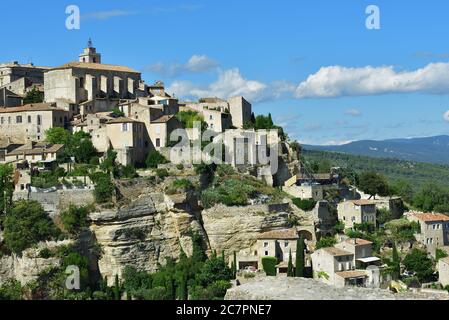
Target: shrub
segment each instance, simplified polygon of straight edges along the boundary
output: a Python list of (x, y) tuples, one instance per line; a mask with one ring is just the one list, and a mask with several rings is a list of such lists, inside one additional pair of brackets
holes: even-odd
[(415, 272), (418, 279), (422, 282), (430, 280), (432, 278), (433, 270), (433, 264), (431, 260), (427, 255), (427, 252), (418, 249), (414, 249), (404, 258), (403, 263), (407, 271)]
[(163, 180), (164, 179), (169, 176), (169, 172), (165, 169), (157, 169), (156, 172), (156, 174), (158, 178)]
[(278, 262), (276, 257), (263, 257), (262, 259), (262, 263), (263, 269), (265, 272), (267, 276), (276, 276), (276, 266)]
[(94, 193), (95, 198), (97, 203), (105, 203), (111, 200), (113, 194), (115, 190), (115, 187), (109, 175), (107, 174), (103, 174), (97, 177), (96, 177)]
[(24, 250), (36, 244), (41, 241), (50, 240), (56, 238), (59, 234), (58, 230), (39, 203), (34, 201), (21, 200), (15, 203), (11, 213), (6, 216), (4, 222), (4, 241), (7, 247), (12, 251), (19, 254)]
[(294, 198), (292, 201), (296, 206), (302, 210), (307, 212), (313, 210), (315, 207), (317, 202), (315, 200), (311, 199), (306, 199)]
[(186, 189), (184, 190), (192, 189), (193, 187), (193, 185), (191, 181), (187, 179), (178, 179), (172, 182), (174, 183), (172, 184), (173, 188), (178, 189)]
[(1, 286), (0, 287), (0, 301), (3, 300), (22, 300), (22, 287), (19, 281), (12, 279), (11, 279), (7, 281)]
[(223, 204), (227, 206), (240, 206), (247, 205), (249, 198), (255, 194), (256, 188), (242, 180), (234, 179), (226, 179), (223, 183), (216, 187), (212, 187), (207, 189), (203, 191), (201, 198), (204, 207), (209, 208), (219, 203)]
[(333, 237), (323, 237), (318, 241), (316, 245), (316, 249), (326, 248), (329, 247), (333, 247), (337, 242), (337, 240)]
[(180, 163), (176, 165), (176, 168), (179, 170), (183, 170), (184, 169), (184, 165), (181, 163)]
[(87, 218), (91, 208), (85, 207), (78, 207), (74, 205), (70, 205), (69, 209), (67, 211), (63, 211), (60, 216), (64, 229), (69, 233), (73, 235), (79, 233), (80, 230), (88, 226)]
[(168, 161), (162, 154), (155, 150), (154, 150), (150, 152), (146, 160), (146, 164), (147, 168), (158, 168), (156, 167), (160, 164), (164, 164), (168, 163)]
[(40, 250), (39, 255), (40, 258), (47, 259), (53, 256), (53, 254), (49, 248), (42, 248), (44, 249)]

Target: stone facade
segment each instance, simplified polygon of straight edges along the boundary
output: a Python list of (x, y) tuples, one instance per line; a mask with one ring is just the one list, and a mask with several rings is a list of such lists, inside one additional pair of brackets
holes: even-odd
[(411, 221), (419, 222), (420, 228), (420, 233), (416, 234), (415, 236), (418, 242), (425, 246), (430, 254), (435, 255), (435, 253), (437, 248), (449, 245), (449, 217), (445, 215), (436, 213), (421, 213), (414, 212), (407, 214), (407, 218)]
[(376, 224), (376, 207), (374, 201), (364, 200), (353, 200), (349, 201), (346, 201), (338, 204), (338, 219), (344, 222), (346, 228), (353, 228), (354, 224), (371, 223), (375, 228)]
[(444, 287), (449, 285), (449, 258), (447, 257), (439, 259), (437, 267), (437, 269), (439, 273), (439, 283)]

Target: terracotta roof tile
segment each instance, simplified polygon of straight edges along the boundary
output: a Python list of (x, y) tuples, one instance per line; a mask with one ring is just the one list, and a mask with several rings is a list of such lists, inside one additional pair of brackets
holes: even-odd
[(367, 277), (367, 275), (365, 271), (354, 270), (352, 271), (346, 271), (336, 272), (336, 276), (337, 275), (341, 277), (346, 279), (349, 278), (354, 278)]
[(330, 254), (334, 256), (342, 256), (353, 255), (353, 254), (345, 250), (340, 249), (335, 247), (325, 247), (327, 248), (323, 248), (323, 250)]
[(364, 239), (357, 238), (357, 239), (350, 238), (344, 241), (351, 244), (354, 244), (354, 240), (355, 241), (355, 245), (367, 245), (372, 244), (372, 242)]
[(137, 71), (125, 66), (116, 65), (102, 64), (97, 63), (75, 62), (70, 62), (61, 66), (50, 70), (54, 70), (69, 69), (73, 68), (88, 69), (97, 70), (108, 71), (112, 71), (123, 72), (140, 74), (141, 73)]
[(272, 230), (267, 232), (261, 233), (258, 237), (258, 239), (297, 239), (299, 238), (296, 229), (292, 228), (293, 229), (286, 229)]
[(28, 104), (23, 106), (13, 107), (6, 107), (0, 108), (0, 113), (14, 113), (18, 112), (35, 111), (66, 111), (66, 110), (58, 108), (57, 108), (55, 104), (47, 103), (40, 103), (36, 104)]
[(411, 215), (415, 217), (419, 220), (426, 222), (449, 221), (449, 216), (443, 214), (437, 213), (414, 213)]

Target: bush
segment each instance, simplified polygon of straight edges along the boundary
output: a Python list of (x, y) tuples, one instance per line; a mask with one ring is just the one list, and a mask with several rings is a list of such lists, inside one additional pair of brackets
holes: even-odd
[(276, 257), (263, 257), (262, 259), (262, 263), (263, 269), (265, 272), (267, 276), (276, 276), (277, 272), (276, 271), (276, 266), (278, 262)]
[(16, 280), (12, 279), (10, 279), (1, 286), (0, 287), (0, 301), (3, 300), (22, 300), (22, 288), (20, 282)]
[(415, 272), (417, 277), (420, 282), (426, 282), (432, 279), (433, 271), (433, 264), (431, 260), (427, 255), (427, 252), (418, 249), (414, 249), (404, 258), (403, 263), (407, 271)]
[(223, 183), (216, 187), (212, 187), (204, 190), (201, 196), (202, 203), (205, 208), (209, 208), (219, 203), (223, 204), (227, 206), (243, 206), (248, 204), (249, 198), (255, 194), (256, 188), (242, 180), (234, 179), (226, 179)]
[(85, 207), (78, 207), (74, 205), (70, 205), (69, 209), (67, 211), (63, 211), (60, 216), (64, 229), (69, 233), (73, 235), (77, 234), (83, 228), (88, 226), (87, 218), (91, 208)]
[(156, 175), (158, 178), (163, 180), (164, 179), (169, 176), (169, 172), (165, 169), (157, 169), (156, 171)]
[(316, 249), (326, 248), (329, 247), (333, 247), (337, 242), (337, 240), (333, 237), (323, 237), (318, 241), (316, 245)]
[(47, 259), (53, 256), (53, 254), (49, 248), (42, 248), (44, 249), (40, 250), (39, 255), (40, 258)]
[(181, 163), (180, 163), (176, 165), (176, 168), (179, 170), (183, 170), (184, 169), (184, 165)]
[(147, 168), (158, 168), (156, 167), (160, 164), (164, 164), (168, 163), (168, 161), (162, 154), (155, 150), (154, 150), (150, 152), (146, 160), (146, 164)]
[(172, 184), (173, 188), (177, 189), (181, 189), (188, 190), (193, 188), (193, 185), (191, 181), (187, 179), (178, 179), (172, 182), (174, 183)]
[(307, 212), (313, 210), (315, 207), (317, 202), (315, 200), (311, 199), (306, 199), (294, 198), (292, 201), (296, 206), (302, 210)]
[(109, 175), (107, 174), (103, 174), (97, 177), (96, 177), (94, 193), (95, 198), (97, 203), (105, 203), (111, 201), (113, 193), (114, 193), (115, 189), (115, 187)]
[(39, 203), (35, 201), (21, 200), (15, 203), (11, 213), (6, 216), (4, 222), (4, 240), (5, 244), (9, 249), (19, 255), (24, 250), (42, 241), (50, 240), (56, 238), (60, 233)]

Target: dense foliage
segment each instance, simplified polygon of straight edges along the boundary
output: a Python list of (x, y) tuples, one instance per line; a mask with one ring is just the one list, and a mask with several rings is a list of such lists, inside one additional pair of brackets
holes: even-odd
[(424, 282), (434, 280), (432, 279), (433, 273), (433, 264), (431, 259), (427, 256), (427, 252), (418, 249), (414, 249), (404, 258), (403, 263), (405, 267), (408, 271), (416, 273), (416, 277), (418, 278), (420, 282)]
[(276, 276), (277, 272), (276, 271), (276, 266), (278, 263), (278, 262), (277, 258), (273, 257), (263, 257), (262, 260), (262, 266), (267, 276)]
[(317, 203), (318, 202), (312, 199), (305, 199), (295, 198), (291, 200), (296, 206), (302, 210), (307, 212), (313, 210), (315, 207)]
[(36, 244), (41, 241), (49, 240), (53, 239), (59, 235), (59, 231), (45, 212), (41, 205), (35, 201), (20, 200), (14, 203), (11, 213), (7, 214), (4, 223), (4, 241), (7, 247), (12, 251), (19, 254), (24, 250)]
[(146, 164), (147, 168), (158, 168), (156, 167), (160, 164), (164, 164), (168, 163), (168, 161), (162, 154), (155, 150), (152, 150), (148, 155), (146, 160)]
[(31, 104), (42, 103), (44, 100), (44, 92), (40, 91), (35, 87), (34, 87), (29, 91), (27, 92), (25, 97), (23, 100), (23, 104)]
[(64, 150), (60, 156), (60, 160), (64, 162), (70, 162), (71, 157), (74, 157), (77, 163), (90, 163), (91, 159), (96, 155), (96, 151), (91, 140), (91, 136), (87, 133), (80, 131), (73, 134), (69, 131), (59, 127), (54, 127), (46, 130), (46, 141), (53, 144), (64, 144)]
[(69, 234), (74, 235), (78, 234), (82, 229), (88, 226), (87, 218), (91, 208), (86, 206), (81, 206), (79, 207), (74, 205), (70, 205), (68, 210), (61, 212), (60, 216), (61, 222), (64, 228)]

